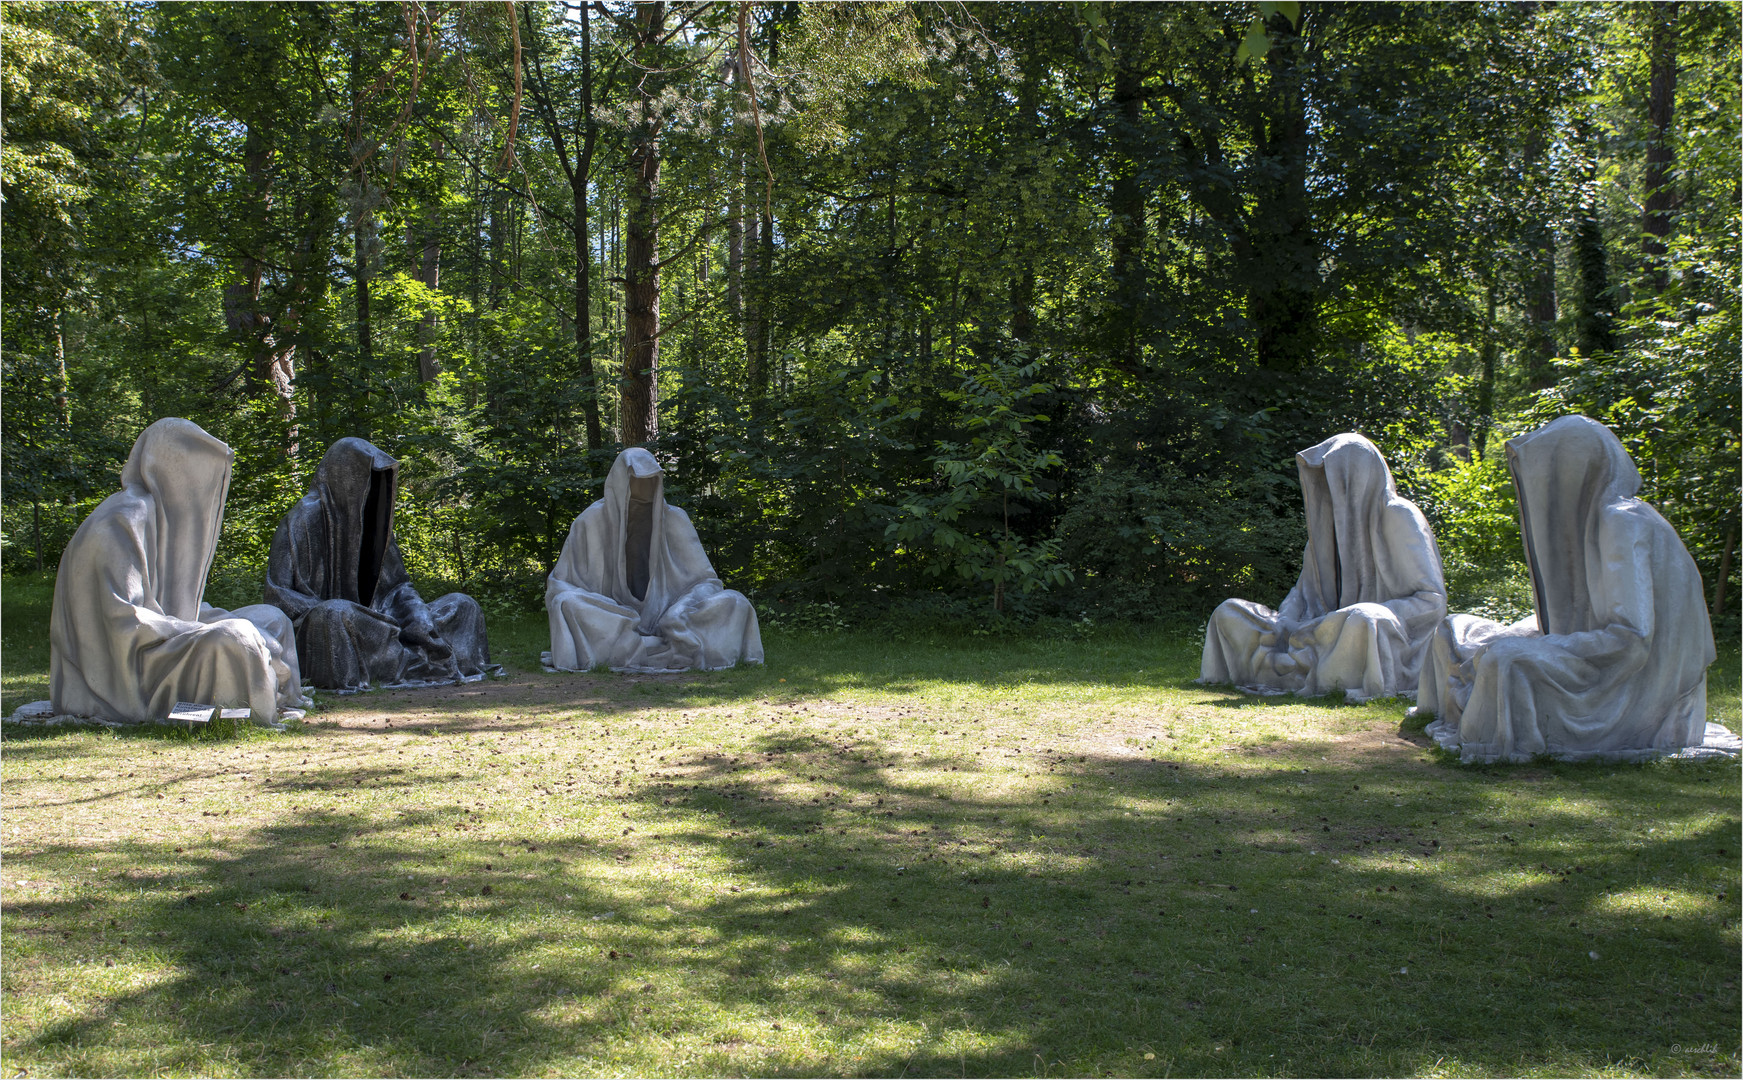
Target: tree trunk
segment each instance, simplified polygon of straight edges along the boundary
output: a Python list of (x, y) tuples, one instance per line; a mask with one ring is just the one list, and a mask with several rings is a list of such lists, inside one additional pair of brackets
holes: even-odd
[(1678, 200), (1672, 177), (1676, 157), (1671, 140), (1677, 73), (1679, 3), (1675, 0), (1645, 5), (1650, 26), (1649, 87), (1648, 113), (1649, 129), (1644, 182), (1643, 251), (1646, 257), (1649, 282), (1654, 292), (1663, 292), (1668, 285), (1668, 241)]
[[(1256, 329), (1256, 357), (1261, 368), (1296, 372), (1313, 362), (1318, 342), (1319, 251), (1313, 234), (1307, 196), (1307, 166), (1311, 136), (1307, 115), (1300, 38), (1291, 22), (1281, 14), (1271, 17), (1268, 28), (1275, 43), (1264, 59), (1270, 69), (1269, 99), (1257, 138), (1261, 157), (1265, 162), (1249, 234), (1249, 256), (1257, 265), (1248, 299), (1249, 317)], [(1303, 25), (1312, 15), (1305, 8), (1300, 15)]]
[(373, 358), (369, 276), (371, 256), (369, 245), (373, 215), (366, 164), (355, 144), (361, 139), (364, 86), (362, 36), (365, 11), (361, 4), (353, 8), (357, 32), (350, 54), (351, 130), (355, 199), (352, 209), (353, 273), (357, 346), (360, 371), (367, 377), (373, 366)]
[(1475, 412), (1471, 438), (1471, 448), (1480, 461), (1485, 454), (1486, 442), (1493, 420), (1493, 404), (1498, 346), (1495, 329), (1498, 300), (1495, 282), (1492, 277), (1486, 282), (1486, 312), (1482, 332), (1481, 365), (1476, 393)]
[(744, 206), (742, 178), (743, 162), (741, 155), (734, 155), (731, 161), (729, 174), (733, 180), (728, 189), (727, 230), (727, 306), (735, 320), (743, 320), (742, 285), (744, 238)]
[(270, 167), (274, 153), (266, 124), (258, 120), (248, 122), (243, 145), (244, 185), (243, 210), (237, 236), (245, 253), (238, 259), (239, 280), (225, 289), (224, 312), (228, 330), (248, 348), (247, 379), (251, 386), (266, 386), (277, 400), (280, 414), (287, 424), (286, 455), (294, 456), (297, 452), (294, 393), (294, 346), (280, 343), (271, 318), (261, 307), (268, 220), (274, 196)]
[(766, 208), (760, 215), (758, 244), (760, 249), (758, 263), (760, 299), (759, 314), (756, 330), (756, 350), (762, 372), (761, 381), (765, 394), (778, 383), (771, 359), (772, 353), (770, 345), (773, 322), (768, 309), (769, 281), (773, 269), (774, 249), (772, 216)]
[[(1141, 117), (1143, 76), (1132, 53), (1136, 45), (1129, 41), (1120, 43), (1120, 58), (1115, 72), (1112, 95), (1118, 134), (1115, 141), (1120, 153), (1109, 199), (1113, 297), (1112, 347), (1127, 364), (1137, 363), (1137, 332), (1147, 286), (1144, 254), (1147, 237), (1144, 190), (1139, 178), (1139, 158), (1148, 152), (1141, 144), (1138, 127)], [(1116, 26), (1129, 20), (1119, 19)]]
[(63, 318), (65, 312), (57, 306), (52, 317), (52, 324), (56, 370), (55, 390), (53, 400), (61, 423), (70, 428), (71, 423), (70, 410), (70, 395), (66, 364)]
[[(766, 171), (761, 174), (757, 199), (749, 206), (759, 208), (759, 255), (758, 264), (760, 304), (756, 341), (756, 348), (762, 373), (761, 380), (766, 394), (777, 373), (772, 371), (770, 342), (773, 322), (768, 306), (769, 280), (774, 268), (774, 247), (771, 197), (772, 191), (772, 178)], [(766, 23), (768, 66), (772, 71), (779, 68), (780, 22), (778, 18)], [(772, 98), (768, 106), (772, 109), (776, 102)]]
[(1547, 222), (1538, 222), (1527, 237), (1525, 254), (1526, 260), (1524, 313), (1526, 321), (1524, 368), (1528, 384), (1534, 390), (1541, 390), (1555, 384), (1553, 361), (1558, 352), (1554, 331), (1558, 312), (1555, 290), (1555, 245), (1554, 234)]
[[(593, 69), (591, 61), (591, 12), (581, 9), (581, 99), (574, 130), (567, 132), (559, 121), (548, 83), (544, 75), (540, 51), (536, 46), (532, 52), (534, 79), (531, 84), (535, 101), (569, 183), (572, 208), (572, 242), (575, 273), (571, 322), (573, 327), (583, 420), (589, 449), (597, 449), (604, 445), (598, 398), (595, 359), (593, 353), (591, 284), (592, 250), (589, 196), (590, 178), (596, 150), (598, 130), (593, 111)], [(537, 42), (529, 10), (523, 7), (528, 39)]]
[(1718, 579), (1716, 585), (1716, 593), (1712, 617), (1713, 621), (1719, 620), (1724, 615), (1728, 579), (1737, 536), (1737, 529), (1734, 527), (1728, 531), (1718, 570)]
[[(431, 203), (423, 224), (423, 242), (419, 267), (418, 280), (434, 294), (439, 288), (442, 229), (441, 189)], [(421, 349), (418, 356), (418, 376), (421, 384), (434, 382), (441, 372), (436, 350), (438, 319), (436, 310), (432, 307), (423, 317), (419, 331)], [(439, 166), (444, 160), (444, 142), (436, 140), (432, 149)]]
[[(436, 353), (437, 314), (433, 307), (422, 319), (419, 335), (422, 346), (418, 358), (418, 374), (421, 383), (434, 382), (441, 372)], [(434, 293), (438, 289), (440, 277), (440, 258), (441, 246), (439, 232), (439, 211), (435, 211), (433, 225), (425, 235), (419, 271), (419, 281)]]
[(579, 182), (572, 188), (575, 218), (574, 244), (577, 273), (574, 302), (574, 323), (578, 373), (581, 381), (581, 400), (584, 422), (589, 449), (597, 449), (604, 445), (600, 417), (595, 366), (592, 350), (591, 247), (589, 236), (587, 185), (584, 176), (578, 173)]
[(744, 285), (742, 331), (745, 344), (747, 388), (754, 403), (767, 395), (768, 379), (760, 344), (762, 339), (763, 297), (759, 279), (761, 265), (760, 216), (754, 211), (759, 201), (755, 173), (747, 167), (743, 193), (743, 227), (742, 274)]
[(637, 4), (634, 48), (638, 64), (647, 74), (639, 88), (639, 115), (630, 133), (627, 186), (627, 242), (625, 248), (625, 309), (624, 354), (620, 383), (621, 441), (626, 445), (646, 444), (657, 437), (657, 377), (659, 342), (659, 279), (658, 246), (660, 219), (658, 202), (661, 161), (659, 141), (662, 124), (656, 104), (660, 89), (654, 76), (659, 61), (652, 55), (665, 29), (665, 3), (658, 1)]
[[(1020, 245), (1016, 271), (1010, 283), (1010, 323), (1012, 337), (1018, 341), (1027, 341), (1032, 335), (1036, 276), (1035, 271), (1035, 250), (1029, 221), (1019, 218), (1012, 222), (1014, 233), (1012, 240)], [(1019, 142), (1022, 167), (1030, 167), (1036, 164), (1041, 137), (1037, 91), (1037, 83), (1043, 74), (1032, 65), (1025, 65), (1021, 73), (1018, 89)], [(1134, 112), (1131, 118), (1135, 121), (1138, 115)]]
[(360, 219), (354, 226), (353, 239), (356, 327), (359, 362), (362, 370), (366, 372), (372, 368), (372, 335), (369, 274), (369, 255), (367, 249), (365, 227)]
[(1581, 186), (1573, 240), (1579, 279), (1578, 311), (1576, 321), (1576, 338), (1581, 354), (1588, 357), (1611, 352), (1614, 348), (1614, 313), (1608, 271), (1608, 254), (1598, 214), (1596, 163), (1597, 150), (1589, 123), (1582, 120), (1576, 125), (1576, 136), (1585, 153), (1580, 179)]
[(261, 123), (252, 122), (247, 125), (242, 152), (246, 190), (241, 218), (236, 234), (245, 252), (238, 261), (239, 281), (229, 286), (224, 296), (226, 324), (234, 336), (245, 341), (257, 341), (267, 322), (258, 307), (263, 275), (263, 267), (258, 255), (264, 245), (267, 219), (272, 203), (272, 189), (269, 168), (272, 150)]

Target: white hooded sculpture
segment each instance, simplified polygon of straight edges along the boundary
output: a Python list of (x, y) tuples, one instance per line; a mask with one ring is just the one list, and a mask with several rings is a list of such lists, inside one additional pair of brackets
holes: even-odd
[(1372, 442), (1358, 434), (1345, 432), (1296, 454), (1309, 534), (1301, 577), (1276, 611), (1246, 600), (1229, 599), (1217, 608), (1208, 625), (1201, 666), (1201, 683), (1231, 683), (1260, 692), (1293, 691), (1307, 696), (1342, 689), (1351, 701), (1413, 692), (1425, 649), (1446, 610), (1446, 594), (1438, 548), (1424, 516), (1414, 504), (1398, 495), (1386, 461)]
[(621, 452), (607, 475), (603, 496), (576, 518), (557, 564), (549, 577), (546, 598), (552, 644), (545, 663), (560, 670), (585, 670), (602, 665), (618, 671), (658, 673), (696, 669), (717, 670), (742, 662), (761, 663), (764, 658), (756, 612), (745, 596), (722, 586), (685, 511), (663, 502), (663, 469), (646, 449), (632, 448)]
[(1416, 712), (1440, 715), (1427, 733), (1467, 761), (1522, 761), (1540, 753), (1568, 759), (1635, 759), (1691, 747), (1736, 743), (1722, 727), (1706, 724), (1706, 670), (1716, 656), (1698, 569), (1670, 523), (1636, 496), (1641, 476), (1620, 441), (1605, 425), (1582, 416), (1566, 416), (1505, 444), (1516, 490), (1522, 539), (1534, 590), (1535, 614), (1508, 627), (1469, 615), (1454, 615), (1442, 622), (1422, 672)]
[(125, 722), (163, 720), (179, 701), (226, 707), (248, 707), (256, 723), (273, 724), (280, 710), (305, 705), (291, 621), (272, 606), (252, 605), (228, 612), (203, 604), (202, 595), (215, 554), (234, 457), (229, 447), (186, 419), (165, 417), (140, 433), (121, 475), (122, 489), (104, 500), (80, 526), (60, 559), (50, 623), (52, 707), (55, 713)]

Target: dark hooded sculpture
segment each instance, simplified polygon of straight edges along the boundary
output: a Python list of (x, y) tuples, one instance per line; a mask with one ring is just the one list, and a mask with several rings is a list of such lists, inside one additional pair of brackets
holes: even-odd
[(281, 521), (270, 548), (265, 597), (293, 619), (304, 674), (316, 687), (339, 690), (439, 684), (473, 680), (500, 669), (490, 664), (484, 617), (476, 601), (461, 593), (450, 593), (426, 605), (409, 580), (392, 530), (398, 462), (365, 440), (347, 437), (332, 445), (319, 464), (310, 490)]
[(138, 437), (121, 475), (122, 489), (104, 500), (80, 526), (60, 559), (50, 623), (52, 712), (130, 723), (164, 719), (178, 702), (249, 708), (256, 724), (271, 725), (280, 711), (304, 706), (293, 629), (282, 613), (265, 605), (252, 605), (229, 612), (204, 604), (202, 597), (216, 549), (234, 458), (229, 447), (186, 419), (164, 418), (147, 427)]
[(721, 584), (686, 513), (663, 500), (663, 470), (650, 452), (635, 447), (621, 452), (608, 474), (602, 497), (577, 517), (546, 589), (552, 644), (546, 663), (558, 669), (585, 670), (602, 665), (621, 671), (654, 672), (725, 668), (743, 662), (762, 663), (763, 653), (756, 613), (747, 598)]
[(1312, 695), (1342, 688), (1351, 701), (1414, 691), (1425, 648), (1446, 611), (1446, 593), (1437, 546), (1424, 516), (1414, 504), (1398, 495), (1386, 461), (1371, 441), (1358, 434), (1345, 432), (1296, 454), (1309, 533), (1300, 580), (1275, 611), (1247, 600), (1225, 600), (1209, 621), (1201, 666), (1201, 681)]
[(1566, 759), (1635, 759), (1724, 740), (1729, 733), (1708, 730), (1705, 674), (1716, 655), (1698, 569), (1671, 525), (1637, 496), (1641, 477), (1623, 445), (1605, 425), (1582, 416), (1566, 416), (1505, 444), (1517, 495), (1521, 536), (1534, 590), (1535, 614), (1508, 627), (1463, 613), (1442, 621), (1422, 672), (1417, 711), (1440, 716), (1428, 733), (1469, 761), (1521, 761), (1542, 753)]

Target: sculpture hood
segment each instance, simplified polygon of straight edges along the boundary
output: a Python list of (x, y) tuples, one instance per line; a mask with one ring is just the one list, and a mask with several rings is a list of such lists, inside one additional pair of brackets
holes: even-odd
[(1597, 561), (1596, 543), (1602, 514), (1632, 502), (1655, 517), (1657, 513), (1635, 499), (1641, 485), (1640, 473), (1618, 438), (1605, 425), (1584, 416), (1567, 416), (1506, 443), (1507, 462), (1515, 485), (1520, 530), (1534, 591), (1540, 629), (1549, 634), (1578, 633), (1612, 621), (1596, 617), (1592, 590), (1593, 576), (1601, 578), (1606, 571)]
[(686, 513), (664, 501), (664, 474), (657, 460), (645, 449), (632, 447), (620, 453), (607, 474), (602, 495), (576, 518), (547, 582), (546, 603), (553, 644), (545, 662), (555, 669), (582, 670), (602, 665), (621, 671), (662, 672), (695, 669), (718, 670), (744, 661), (762, 663), (763, 653), (755, 611), (745, 596), (722, 586)]
[[(1397, 494), (1392, 474), (1376, 445), (1359, 434), (1343, 432), (1296, 454), (1309, 537), (1297, 590), (1305, 613), (1315, 616), (1363, 602), (1382, 603), (1427, 589), (1445, 595), (1439, 554), (1421, 510)], [(1420, 546), (1426, 538), (1427, 553), (1410, 550)]]
[(1652, 642), (1656, 669), (1687, 672), (1681, 690), (1703, 674), (1715, 655), (1704, 591), (1696, 566), (1672, 526), (1652, 507), (1635, 496), (1642, 484), (1638, 470), (1613, 431), (1597, 421), (1578, 415), (1563, 417), (1505, 444), (1515, 485), (1522, 538), (1534, 588), (1538, 625), (1547, 635), (1571, 635), (1622, 625)]
[(291, 510), (279, 530), (291, 542), (284, 556), (270, 559), (265, 598), (298, 618), (307, 607), (307, 600), (347, 600), (380, 610), (387, 594), (405, 582), (405, 573), (392, 537), (398, 461), (365, 440), (353, 437), (339, 440), (328, 449), (317, 468), (308, 493)]
[(579, 516), (552, 576), (553, 580), (579, 586), (641, 613), (642, 632), (651, 634), (670, 604), (702, 582), (719, 583), (687, 514), (663, 501), (663, 470), (652, 454), (643, 448), (630, 448), (620, 454), (607, 475), (602, 496)]
[(197, 621), (204, 588), (213, 562), (223, 518), (234, 455), (229, 447), (188, 419), (164, 417), (146, 428), (138, 437), (120, 476), (124, 490), (111, 498), (130, 497), (148, 502), (153, 526), (144, 536), (145, 593), (159, 612), (184, 621)]

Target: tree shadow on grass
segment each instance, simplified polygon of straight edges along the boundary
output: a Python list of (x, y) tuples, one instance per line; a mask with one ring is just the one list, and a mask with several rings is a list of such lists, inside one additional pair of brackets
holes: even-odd
[[(1072, 775), (1089, 784), (1045, 807), (946, 793), (948, 783), (889, 785), (877, 769), (846, 763), (826, 777), (832, 793), (803, 802), (724, 774), (683, 795), (739, 827), (726, 843), (709, 830), (685, 835), (688, 844), (715, 844), (763, 885), (758, 895), (720, 896), (711, 918), (804, 943), (812, 968), (859, 971), (852, 987), (870, 1016), (955, 1017), (1002, 1049), (871, 1062), (870, 1072), (1015, 1074), (1054, 1058), (1084, 1068), (1147, 1071), (1134, 1046), (1185, 1072), (1405, 1073), (1450, 1056), (1482, 1071), (1511, 1071), (1538, 1063), (1576, 1067), (1667, 1053), (1675, 1032), (1694, 1024), (1721, 1038), (1735, 1003), (1736, 940), (1707, 918), (1636, 928), (1612, 910), (1606, 891), (1627, 880), (1650, 880), (1722, 852), (1735, 824), (1715, 822), (1662, 846), (1582, 836), (1576, 865), (1548, 838), (1590, 829), (1589, 809), (1535, 813), (1528, 824), (1498, 818), (1486, 783), (1447, 784), (1419, 827), (1398, 825), (1391, 813), (1324, 815), (1330, 789), (1370, 787), (1388, 800), (1409, 782), (1376, 767), (1318, 769), (1315, 776), (1214, 770), (1181, 763), (1103, 759)], [(1662, 792), (1642, 792), (1640, 809), (1676, 819)], [(1552, 1024), (1542, 1015), (1542, 986), (1558, 988)], [(1682, 990), (1699, 985), (1715, 996), (1702, 1009)], [(768, 742), (763, 752), (791, 754), (791, 739)], [(1608, 962), (1588, 958), (1600, 941)], [(671, 789), (654, 787), (663, 808)]]
[[(586, 1019), (542, 1017), (552, 1006), (586, 1001), (586, 1013), (606, 1008), (620, 990), (618, 972), (608, 961), (553, 965), (549, 972), (528, 971), (524, 956), (555, 943), (535, 925), (515, 930), (517, 909), (548, 901), (552, 885), (483, 866), (484, 859), (449, 858), (429, 847), (372, 843), (369, 876), (329, 869), (333, 849), (353, 841), (370, 822), (345, 814), (303, 814), (295, 822), (263, 829), (238, 854), (180, 858), (181, 873), (160, 873), (149, 866), (162, 852), (142, 848), (130, 854), (143, 865), (123, 872), (142, 895), (120, 903), (110, 929), (77, 935), (90, 964), (134, 952), (166, 954), (176, 975), (152, 986), (111, 995), (94, 1014), (51, 1024), (27, 1044), (37, 1049), (81, 1048), (99, 1073), (106, 1062), (102, 1048), (117, 1026), (162, 1030), (159, 1069), (200, 1072), (215, 1067), (281, 1075), (366, 1069), (401, 1075), (475, 1075), (536, 1069), (539, 1046), (586, 1040)], [(101, 927), (105, 909), (87, 915), (78, 899), (48, 904), (7, 905), (15, 924), (81, 921)], [(597, 901), (584, 875), (565, 875), (560, 887), (580, 905)], [(77, 1072), (81, 1059), (75, 1050), (67, 1063)]]
[[(555, 800), (535, 842), (447, 835), (472, 819), (472, 791), (391, 769), (332, 764), (268, 784), (286, 794), (371, 788), (423, 794), (415, 812), (298, 811), (233, 841), (190, 843), (188, 853), (136, 841), (105, 855), (115, 887), (7, 905), (7, 935), (60, 935), (66, 965), (101, 979), (105, 961), (137, 957), (168, 976), (106, 992), (96, 1010), (48, 1024), (15, 1044), (71, 1072), (138, 1072), (141, 1039), (156, 1047), (151, 1071), (523, 1075), (621, 1060), (624, 1072), (893, 1075), (1416, 1073), (1449, 1061), (1476, 1072), (1594, 1071), (1621, 1061), (1648, 1073), (1686, 1070), (1671, 1045), (1735, 1045), (1736, 904), (1737, 820), (1715, 809), (1713, 783), (1735, 784), (1731, 764), (1400, 770), (1394, 757), (1329, 757), (1333, 744), (1303, 738), (1287, 747), (1296, 761), (1204, 763), (1163, 757), (1041, 751), (1023, 773), (984, 767), (968, 742), (892, 771), (884, 744), (814, 732), (762, 732), (740, 749), (587, 801), (626, 814), (620, 838), (567, 822)], [(50, 846), (7, 856), (10, 872), (91, 857), (87, 849)], [(1667, 922), (1650, 903), (1663, 895), (1684, 901)], [(1670, 840), (1646, 833), (1655, 823), (1679, 825)], [(57, 749), (33, 740), (6, 751)], [(16, 996), (33, 977), (14, 970)]]

